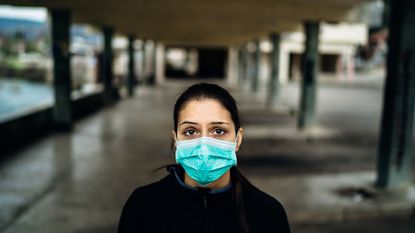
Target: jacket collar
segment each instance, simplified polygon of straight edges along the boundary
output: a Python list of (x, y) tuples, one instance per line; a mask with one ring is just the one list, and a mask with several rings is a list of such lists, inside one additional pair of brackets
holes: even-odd
[(232, 184), (220, 189), (214, 190), (209, 188), (197, 187), (192, 187), (188, 185), (183, 182), (184, 174), (184, 169), (179, 165), (172, 165), (167, 167), (167, 171), (170, 173), (165, 179), (166, 184), (167, 182), (169, 188), (169, 192), (173, 198), (181, 205), (189, 207), (193, 209), (218, 209), (228, 208), (234, 204)]
[(211, 188), (195, 187), (190, 186), (185, 183), (184, 182), (184, 169), (179, 165), (172, 165), (174, 166), (169, 166), (167, 169), (170, 174), (173, 174), (176, 179), (177, 182), (184, 188), (189, 189), (194, 191), (201, 190), (203, 190), (202, 189), (211, 194), (222, 193), (220, 192), (225, 192), (231, 189), (232, 185), (232, 183), (231, 183), (226, 186), (219, 189), (212, 190)]

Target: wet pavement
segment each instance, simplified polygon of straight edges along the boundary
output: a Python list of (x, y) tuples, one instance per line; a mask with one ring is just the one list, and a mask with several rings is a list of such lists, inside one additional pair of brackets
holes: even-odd
[[(286, 208), (294, 232), (408, 232), (414, 232), (415, 190), (411, 185), (388, 191), (374, 189), (377, 135), (382, 91), (374, 89), (332, 86), (322, 87), (319, 93), (319, 125), (310, 131), (301, 133), (295, 130), (295, 110), (298, 94), (297, 85), (287, 85), (282, 90), (279, 106), (273, 109), (266, 108), (261, 96), (257, 96), (238, 89), (231, 90), (239, 103), (246, 133), (240, 155), (239, 165), (241, 169), (254, 184), (279, 199)], [(170, 131), (172, 127), (172, 112), (175, 98), (190, 82), (175, 81), (158, 87), (139, 87), (134, 98), (121, 101), (77, 122), (71, 134), (58, 133), (52, 134), (16, 151), (0, 164), (0, 233), (22, 232), (97, 233), (115, 232), (122, 205), (134, 188), (157, 180), (165, 175), (164, 171), (152, 172), (157, 167), (174, 162), (170, 149)]]
[(414, 232), (415, 227), (415, 223), (414, 219), (408, 218), (401, 218), (397, 219), (385, 219), (367, 220), (340, 222), (333, 222), (317, 224), (301, 224), (293, 226), (291, 231), (295, 232), (320, 233), (344, 233), (357, 232), (384, 233), (388, 232), (393, 233), (407, 233)]

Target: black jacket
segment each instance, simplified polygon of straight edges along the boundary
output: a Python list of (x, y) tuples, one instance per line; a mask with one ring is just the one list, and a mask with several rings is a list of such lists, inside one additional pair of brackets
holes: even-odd
[[(231, 185), (220, 190), (211, 191), (206, 188), (193, 188), (183, 183), (183, 178), (184, 170), (179, 166), (174, 166), (167, 169), (171, 173), (161, 180), (143, 187), (137, 188), (131, 195), (124, 206), (121, 216), (118, 228), (118, 233), (135, 233), (148, 232), (157, 233), (161, 232), (176, 233), (234, 233), (241, 232), (238, 226), (232, 189)], [(245, 184), (243, 187), (243, 198), (247, 222), (250, 233), (289, 233), (290, 231), (285, 211), (281, 204), (275, 199), (250, 184)]]

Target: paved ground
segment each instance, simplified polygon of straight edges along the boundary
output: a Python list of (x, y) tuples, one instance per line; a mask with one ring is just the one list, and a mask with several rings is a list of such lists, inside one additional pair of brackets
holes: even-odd
[(393, 233), (407, 233), (414, 232), (415, 228), (415, 223), (414, 219), (384, 219), (380, 220), (378, 219), (376, 220), (350, 221), (344, 222), (340, 222), (317, 224), (302, 224), (292, 226), (292, 232), (322, 233), (345, 233), (356, 232), (361, 233), (365, 232), (376, 233), (384, 233), (388, 232)]
[[(373, 188), (377, 135), (381, 98), (381, 89), (356, 87), (324, 86), (319, 93), (319, 126), (309, 133), (298, 133), (295, 129), (295, 111), (297, 91), (295, 85), (288, 85), (282, 90), (281, 103), (276, 110), (266, 109), (261, 98), (237, 89), (232, 91), (239, 102), (246, 130), (246, 135), (240, 157), (240, 167), (253, 183), (279, 199), (286, 207), (294, 232), (391, 232), (414, 233), (414, 216), (415, 188), (405, 187), (391, 191), (377, 190)], [(165, 172), (150, 172), (159, 166), (173, 162), (173, 157), (170, 153), (170, 131), (172, 127), (172, 110), (175, 97), (189, 82), (169, 82), (160, 88), (140, 87), (135, 98), (122, 101), (78, 122), (72, 134), (56, 134), (40, 139), (32, 144), (15, 152), (10, 158), (0, 164), (0, 233), (25, 232), (94, 233), (115, 231), (122, 205), (134, 188), (161, 178)]]

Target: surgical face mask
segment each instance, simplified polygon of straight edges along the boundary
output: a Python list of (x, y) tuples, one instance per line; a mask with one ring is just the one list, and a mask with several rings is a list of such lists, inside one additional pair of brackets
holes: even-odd
[(223, 175), (233, 166), (237, 165), (237, 160), (235, 151), (236, 149), (236, 144), (237, 136), (234, 142), (232, 142), (216, 139), (209, 137), (200, 137), (200, 138), (188, 140), (176, 141), (176, 152), (175, 154), (177, 163), (182, 165), (187, 174), (199, 184), (205, 186), (220, 178)]

